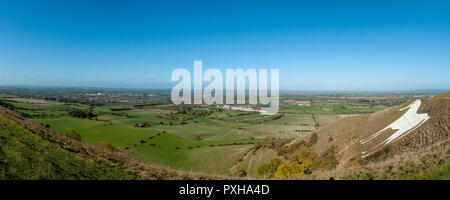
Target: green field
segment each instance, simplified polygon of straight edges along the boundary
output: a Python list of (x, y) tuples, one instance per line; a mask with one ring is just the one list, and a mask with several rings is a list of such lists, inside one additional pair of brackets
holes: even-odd
[[(336, 99), (328, 100), (323, 96), (302, 97), (292, 96), (284, 97), (278, 114), (273, 116), (264, 116), (257, 113), (252, 113), (241, 111), (217, 110), (213, 108), (195, 107), (186, 105), (176, 106), (168, 104), (154, 105), (131, 103), (114, 103), (92, 106), (93, 117), (89, 119), (72, 117), (67, 114), (74, 110), (86, 112), (90, 111), (90, 106), (82, 103), (71, 103), (48, 100), (24, 98), (4, 94), (0, 96), (0, 101), (32, 120), (64, 134), (74, 132), (80, 135), (83, 142), (94, 145), (103, 145), (107, 142), (117, 149), (146, 162), (174, 169), (215, 174), (231, 175), (236, 173), (240, 170), (245, 170), (248, 177), (256, 177), (255, 171), (258, 166), (276, 156), (274, 151), (270, 149), (260, 149), (250, 155), (246, 155), (254, 145), (265, 138), (278, 138), (289, 141), (302, 135), (309, 134), (321, 127), (338, 119), (338, 114), (354, 114), (377, 111), (387, 107), (383, 105), (373, 105)], [(312, 106), (303, 106), (295, 105), (295, 100), (311, 101)], [(182, 121), (178, 116), (182, 116), (188, 121)], [(156, 100), (149, 100), (148, 102), (156, 102)]]

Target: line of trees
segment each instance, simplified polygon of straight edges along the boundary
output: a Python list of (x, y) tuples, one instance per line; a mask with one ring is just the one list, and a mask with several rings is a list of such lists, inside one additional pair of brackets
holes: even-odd
[(73, 110), (68, 112), (68, 115), (72, 117), (79, 118), (86, 118), (90, 119), (95, 116), (94, 112), (93, 107), (94, 106), (90, 105), (88, 110), (87, 111), (81, 110)]

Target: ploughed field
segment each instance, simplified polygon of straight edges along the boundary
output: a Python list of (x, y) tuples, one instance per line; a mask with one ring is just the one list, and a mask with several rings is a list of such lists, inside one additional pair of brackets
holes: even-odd
[[(180, 170), (225, 175), (236, 175), (252, 177), (256, 177), (256, 167), (278, 156), (271, 148), (254, 148), (256, 144), (264, 140), (276, 140), (289, 141), (309, 134), (321, 127), (340, 118), (356, 114), (370, 113), (387, 108), (389, 104), (366, 102), (353, 99), (324, 96), (310, 96), (306, 97), (292, 96), (282, 97), (279, 113), (273, 116), (263, 116), (258, 113), (220, 109), (214, 107), (161, 105), (140, 106), (130, 103), (117, 103), (95, 106), (90, 106), (85, 104), (60, 102), (48, 100), (21, 98), (10, 95), (0, 95), (1, 105), (9, 108), (34, 121), (59, 132), (79, 139), (83, 142), (122, 152), (152, 164)], [(73, 111), (93, 114), (88, 117), (82, 117), (75, 115)], [(309, 101), (311, 105), (304, 105)]]

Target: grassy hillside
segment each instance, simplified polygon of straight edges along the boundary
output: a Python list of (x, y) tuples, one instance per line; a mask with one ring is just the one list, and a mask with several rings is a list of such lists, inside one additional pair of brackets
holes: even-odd
[[(360, 143), (361, 140), (381, 130), (402, 116), (408, 110), (403, 108), (411, 104), (412, 100), (400, 106), (395, 106), (385, 110), (370, 114), (349, 117), (332, 122), (312, 133), (298, 138), (284, 146), (274, 148), (279, 155), (283, 155), (284, 162), (289, 163), (287, 172), (293, 172), (286, 177), (304, 179), (327, 179), (331, 177), (341, 179), (450, 179), (450, 92), (430, 98), (422, 99), (422, 103), (417, 112), (418, 114), (426, 113), (430, 116), (429, 120), (414, 129), (406, 135), (391, 143), (381, 146), (377, 145), (397, 130), (388, 129), (382, 132), (377, 139), (367, 143)], [(370, 149), (375, 149), (374, 153), (364, 158), (361, 153)]]
[[(302, 177), (321, 178), (337, 177), (342, 178), (380, 178), (384, 172), (384, 167), (377, 168), (372, 164), (384, 162), (413, 149), (420, 150), (429, 145), (441, 140), (446, 136), (440, 133), (436, 136), (426, 137), (445, 129), (446, 113), (440, 113), (440, 122), (423, 125), (429, 128), (413, 143), (406, 143), (385, 149), (366, 159), (361, 159), (361, 152), (369, 147), (358, 144), (360, 140), (381, 129), (402, 115), (405, 111), (398, 111), (404, 106), (397, 106), (372, 114), (367, 114), (396, 104), (379, 102), (377, 96), (372, 100), (368, 98), (331, 96), (308, 97), (293, 97), (283, 104), (278, 115), (272, 116), (262, 116), (256, 113), (191, 106), (175, 106), (167, 104), (152, 106), (141, 106), (135, 103), (115, 103), (91, 106), (79, 103), (71, 103), (39, 99), (13, 97), (1, 97), (0, 103), (20, 114), (18, 115), (7, 110), (1, 110), (6, 117), (29, 132), (20, 141), (30, 134), (54, 145), (57, 140), (55, 148), (59, 150), (50, 156), (62, 153), (79, 158), (81, 163), (87, 160), (93, 161), (76, 166), (95, 164), (95, 166), (79, 167), (74, 169), (90, 171), (105, 169), (113, 169), (126, 174), (112, 175), (116, 172), (94, 172), (99, 177), (80, 177), (88, 179), (138, 179), (155, 178), (159, 179), (206, 178), (202, 175), (180, 172), (185, 171), (253, 178), (270, 178), (275, 176), (259, 172), (272, 172), (277, 169), (265, 163), (285, 163), (286, 173), (275, 178), (291, 177), (289, 170), (302, 175)], [(69, 158), (52, 157), (43, 163), (57, 163), (61, 168), (70, 170)], [(88, 111), (93, 108), (94, 117), (81, 118), (71, 115), (72, 111)], [(299, 106), (294, 103), (298, 99), (311, 101), (312, 106)], [(435, 109), (432, 105), (437, 104), (424, 99), (422, 109)], [(431, 176), (415, 172), (422, 177), (441, 176), (443, 172), (435, 173), (430, 171)], [(47, 155), (44, 151), (29, 155), (32, 159)], [(439, 156), (437, 167), (445, 167), (440, 160), (446, 158)], [(53, 165), (45, 165), (41, 168), (48, 168), (54, 172)], [(70, 177), (48, 177), (52, 179), (70, 179)], [(17, 158), (10, 156), (8, 162), (14, 163)], [(363, 173), (357, 176), (352, 176), (346, 172)], [(352, 170), (369, 166), (371, 170)], [(301, 170), (296, 169), (297, 165), (292, 161), (299, 161)], [(409, 99), (401, 97), (401, 104)], [(329, 172), (341, 172), (337, 175), (333, 175)], [(98, 160), (107, 167), (99, 166)], [(66, 137), (76, 137), (78, 141)], [(13, 147), (20, 144), (8, 144)], [(23, 153), (18, 148), (15, 152)], [(68, 174), (84, 174), (74, 172)], [(392, 164), (382, 164), (387, 167)], [(437, 118), (433, 116), (433, 123)], [(444, 106), (449, 104), (443, 101)], [(429, 163), (434, 160), (425, 160)]]
[(13, 112), (0, 106), (0, 179), (195, 179), (208, 178), (202, 175), (185, 173), (152, 166), (122, 155), (117, 152), (113, 152), (95, 147), (90, 146), (66, 137), (28, 120)]

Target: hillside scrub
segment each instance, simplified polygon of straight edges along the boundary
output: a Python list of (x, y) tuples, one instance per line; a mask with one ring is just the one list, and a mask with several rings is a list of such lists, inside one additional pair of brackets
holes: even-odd
[(289, 178), (287, 177), (302, 175), (304, 172), (304, 167), (298, 163), (296, 162), (284, 162), (286, 163), (281, 163), (278, 168), (274, 175), (276, 179), (277, 178)]
[(262, 176), (265, 178), (272, 178), (275, 174), (277, 172), (279, 165), (283, 162), (278, 158), (274, 158), (268, 163), (261, 165), (257, 168), (257, 175)]
[(310, 146), (317, 142), (317, 134), (311, 134), (307, 139), (290, 147), (286, 146), (282, 143), (278, 143), (277, 145), (272, 145), (277, 143), (272, 141), (267, 143), (266, 139), (266, 146), (275, 150), (278, 151), (278, 155), (283, 156), (286, 161), (287, 162), (283, 162), (279, 159), (274, 159), (269, 162), (259, 166), (257, 170), (258, 175), (266, 177), (284, 178), (288, 178), (292, 176), (297, 176), (305, 174), (311, 174), (315, 170), (333, 169), (337, 166), (339, 162), (336, 157), (336, 148), (332, 146), (320, 156), (316, 153), (311, 150)]

